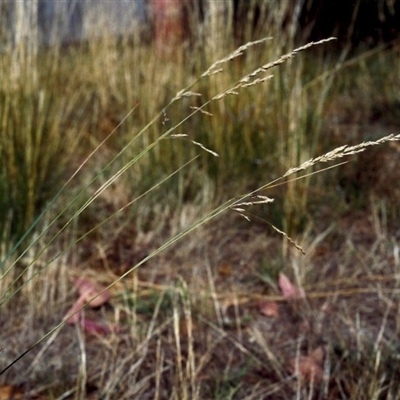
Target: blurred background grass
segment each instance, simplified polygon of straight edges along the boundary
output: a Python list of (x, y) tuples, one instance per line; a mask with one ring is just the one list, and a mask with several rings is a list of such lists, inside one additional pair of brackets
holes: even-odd
[[(132, 217), (148, 228), (155, 206), (175, 207), (185, 202), (211, 205), (235, 194), (245, 192), (284, 173), (287, 169), (335, 146), (380, 136), (381, 132), (397, 123), (399, 111), (399, 42), (391, 24), (398, 10), (393, 2), (381, 0), (377, 2), (357, 2), (352, 6), (338, 2), (336, 8), (316, 1), (276, 2), (204, 2), (201, 8), (185, 5), (184, 19), (174, 17), (167, 23), (168, 35), (160, 36), (160, 21), (155, 17), (128, 35), (114, 35), (105, 27), (101, 36), (87, 37), (84, 41), (66, 44), (61, 41), (46, 46), (24, 41), (14, 43), (3, 30), (1, 66), (0, 99), (1, 140), (0, 154), (1, 206), (0, 226), (4, 249), (23, 235), (46, 204), (95, 146), (118, 126), (117, 132), (102, 148), (100, 157), (92, 161), (93, 172), (100, 169), (105, 157), (109, 159), (166, 106), (179, 90), (194, 81), (217, 59), (224, 57), (241, 43), (267, 36), (274, 38), (228, 64), (222, 74), (199, 80), (193, 89), (202, 97), (185, 98), (168, 109), (157, 122), (148, 128), (113, 165), (112, 170), (116, 171), (167, 129), (180, 121), (205, 99), (211, 98), (230, 82), (234, 82), (266, 60), (273, 60), (307, 41), (336, 34), (339, 39), (320, 48), (314, 48), (274, 70), (274, 78), (265, 84), (209, 104), (205, 110), (214, 116), (198, 114), (183, 124), (176, 133), (186, 134), (219, 154), (220, 158), (204, 157), (174, 178), (142, 207), (140, 219), (133, 210)], [(358, 205), (363, 207), (375, 182), (367, 177), (377, 173), (368, 161), (353, 163), (344, 176), (342, 172), (331, 172), (288, 183), (269, 194), (279, 198), (265, 217), (289, 233), (301, 232), (311, 220), (309, 212), (333, 200), (336, 208), (345, 208), (352, 198), (363, 199)], [(108, 201), (116, 205), (143, 192), (197, 154), (197, 149), (186, 139), (165, 140), (124, 175)], [(365, 19), (379, 11), (378, 25), (366, 27)], [(377, 178), (381, 186), (378, 196), (385, 202), (385, 183)], [(365, 182), (358, 180), (358, 170), (367, 171)]]

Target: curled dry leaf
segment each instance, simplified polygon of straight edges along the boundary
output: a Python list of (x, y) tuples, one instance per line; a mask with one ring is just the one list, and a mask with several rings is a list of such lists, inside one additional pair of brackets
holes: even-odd
[(218, 274), (223, 277), (230, 277), (232, 274), (232, 265), (230, 264), (223, 264), (218, 267)]
[(281, 273), (279, 275), (279, 280), (278, 284), (283, 296), (286, 298), (304, 298), (305, 294), (303, 290), (297, 287), (296, 285), (292, 284), (285, 274)]
[(83, 329), (84, 329), (86, 333), (94, 335), (106, 335), (110, 333), (111, 333), (111, 329), (105, 325), (101, 325), (95, 321), (87, 318), (84, 318), (82, 322)]
[(82, 302), (80, 298), (72, 305), (72, 306), (67, 312), (64, 317), (64, 321), (65, 319), (68, 324), (75, 324), (80, 320), (81, 316), (82, 313), (80, 309), (84, 304), (84, 302)]
[[(80, 299), (85, 302), (89, 302), (90, 307), (96, 308), (104, 304), (109, 300), (110, 296), (110, 292), (107, 290), (105, 290), (105, 287), (98, 285), (91, 281), (87, 279), (83, 278), (79, 278), (75, 280), (75, 284), (79, 291), (80, 295)], [(90, 301), (96, 295), (99, 296)]]
[(325, 354), (325, 350), (321, 345), (312, 351), (308, 356), (302, 356), (297, 359), (293, 359), (289, 361), (289, 368), (291, 372), (302, 377), (304, 379), (308, 381), (321, 382), (324, 376), (324, 372), (322, 366)]
[(312, 381), (317, 383), (322, 381), (324, 376), (324, 371), (320, 364), (311, 356), (303, 356), (289, 361), (289, 368), (290, 372), (296, 375), (301, 377), (307, 381)]
[(180, 322), (179, 328), (180, 330), (180, 334), (185, 337), (192, 334), (194, 332), (192, 331), (198, 330), (198, 328), (196, 324), (192, 320), (182, 319)]
[[(90, 307), (95, 308), (100, 306), (104, 304), (109, 300), (110, 296), (110, 292), (103, 287), (87, 279), (83, 278), (79, 278), (75, 280), (75, 284), (77, 287), (80, 295), (78, 299), (67, 312), (64, 318), (68, 324), (75, 324), (80, 320), (81, 316), (81, 311), (78, 311), (88, 302)], [(97, 295), (98, 296), (92, 300), (91, 299)]]
[(261, 314), (268, 317), (278, 317), (279, 315), (279, 307), (277, 303), (276, 302), (268, 301), (260, 301), (258, 304), (258, 308)]
[(320, 346), (315, 349), (314, 349), (310, 355), (317, 363), (322, 364), (324, 359), (325, 353), (324, 347)]
[(5, 385), (0, 386), (0, 400), (19, 400), (25, 398), (22, 391), (15, 387), (14, 386), (5, 384)]

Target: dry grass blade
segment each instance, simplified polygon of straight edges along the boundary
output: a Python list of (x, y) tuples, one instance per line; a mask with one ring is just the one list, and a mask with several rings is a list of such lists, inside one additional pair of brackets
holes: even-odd
[(202, 144), (193, 140), (190, 141), (195, 145), (199, 147), (205, 151), (209, 153), (215, 157), (219, 157), (219, 155), (215, 152), (207, 148)]
[(274, 230), (282, 235), (289, 243), (293, 245), (305, 255), (306, 253), (304, 249), (299, 245), (291, 238), (284, 232), (279, 229), (273, 225), (271, 223), (270, 225)]
[[(294, 50), (293, 51), (282, 56), (276, 61), (266, 64), (252, 71), (251, 73), (247, 74), (231, 87), (219, 93), (212, 98), (212, 100), (219, 100), (229, 95), (239, 95), (238, 89), (245, 88), (269, 81), (274, 75), (267, 75), (261, 78), (256, 78), (259, 74), (264, 73), (268, 70), (284, 63), (300, 52), (317, 45), (323, 44), (336, 39), (337, 38), (332, 37), (316, 42), (311, 42)], [(220, 63), (226, 62), (243, 54), (243, 51), (250, 46), (245, 45), (240, 47), (236, 51), (226, 58), (220, 61)], [(261, 43), (270, 38), (265, 38), (267, 39), (254, 42), (250, 42), (251, 45)], [(214, 64), (210, 69), (211, 70), (213, 68)], [(206, 76), (207, 72), (203, 75)]]
[(334, 160), (359, 153), (365, 151), (366, 148), (372, 146), (380, 145), (387, 142), (396, 141), (400, 141), (400, 134), (390, 134), (378, 140), (365, 142), (352, 146), (345, 145), (337, 148), (325, 154), (315, 158), (306, 161), (297, 167), (291, 168), (281, 177), (286, 177), (299, 171), (304, 170), (318, 163), (334, 161)]
[(205, 77), (216, 73), (221, 71), (223, 70), (218, 68), (215, 68), (220, 66), (220, 65), (230, 61), (244, 54), (244, 51), (255, 45), (263, 43), (269, 40), (272, 40), (272, 37), (267, 37), (262, 39), (254, 41), (249, 42), (244, 45), (243, 45), (236, 49), (236, 50), (226, 57), (213, 63), (202, 75), (202, 77)]
[(270, 69), (276, 66), (280, 65), (284, 63), (293, 57), (300, 52), (310, 48), (311, 47), (319, 45), (337, 39), (332, 37), (330, 38), (315, 42), (311, 42), (305, 45), (295, 49), (289, 53), (282, 56), (277, 60), (273, 62), (268, 63), (258, 68), (249, 74), (243, 77), (240, 82), (246, 84), (247, 84), (255, 77), (261, 73), (265, 72)]
[(239, 202), (234, 204), (235, 208), (238, 207), (248, 206), (257, 205), (266, 204), (274, 202), (274, 199), (266, 196), (261, 195), (257, 195), (253, 197), (251, 197), (255, 199), (251, 201)]
[(182, 98), (187, 97), (200, 97), (201, 95), (201, 94), (196, 92), (186, 91), (186, 89), (182, 89), (184, 90), (179, 91), (176, 95), (172, 100), (172, 102), (174, 102)]

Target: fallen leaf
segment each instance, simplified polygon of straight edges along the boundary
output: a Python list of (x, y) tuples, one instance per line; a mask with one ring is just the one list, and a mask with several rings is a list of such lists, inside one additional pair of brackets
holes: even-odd
[[(87, 279), (83, 278), (79, 278), (75, 280), (75, 284), (78, 289), (80, 294), (80, 298), (84, 299), (87, 303), (90, 301), (89, 306), (94, 308), (102, 305), (108, 301), (110, 297), (110, 292), (100, 285), (98, 285)], [(99, 295), (91, 301), (90, 300), (97, 295)]]
[[(80, 310), (87, 302), (90, 307), (95, 308), (100, 306), (104, 304), (109, 300), (110, 296), (110, 292), (102, 286), (98, 285), (87, 279), (83, 278), (79, 278), (75, 280), (75, 285), (77, 286), (80, 296), (78, 299), (66, 313), (64, 319), (69, 324), (74, 324), (80, 320), (81, 314)], [(91, 299), (97, 295), (98, 296), (92, 300)]]
[(75, 302), (72, 306), (67, 312), (64, 317), (64, 320), (69, 324), (73, 324), (77, 323), (80, 319), (82, 312), (80, 309), (84, 304), (84, 300), (83, 302), (80, 297), (77, 302)]
[(87, 318), (83, 318), (82, 325), (86, 333), (94, 335), (106, 335), (111, 333), (111, 329), (106, 326), (98, 324), (96, 321)]
[(305, 294), (303, 290), (297, 287), (296, 285), (292, 284), (285, 274), (281, 273), (279, 275), (279, 279), (278, 284), (283, 296), (286, 298), (304, 298)]
[(310, 357), (314, 359), (317, 363), (322, 364), (324, 359), (325, 353), (325, 351), (323, 347), (321, 346), (319, 346), (310, 353)]
[[(193, 320), (190, 321), (186, 319), (182, 319), (180, 322), (180, 334), (183, 336), (187, 336), (193, 333), (194, 330), (197, 330), (197, 327)], [(190, 326), (189, 324), (190, 322)]]
[(279, 315), (279, 307), (277, 303), (276, 302), (266, 301), (261, 301), (258, 303), (258, 307), (261, 314), (268, 317), (278, 317)]
[(11, 385), (4, 385), (0, 386), (0, 400), (18, 400), (23, 398), (23, 394), (22, 391)]
[(230, 277), (232, 274), (232, 265), (230, 264), (223, 264), (218, 267), (218, 274), (223, 277)]
[(320, 382), (322, 381), (324, 376), (324, 372), (321, 366), (313, 357), (309, 356), (303, 356), (289, 361), (289, 368), (290, 372), (298, 376), (300, 376), (307, 381)]

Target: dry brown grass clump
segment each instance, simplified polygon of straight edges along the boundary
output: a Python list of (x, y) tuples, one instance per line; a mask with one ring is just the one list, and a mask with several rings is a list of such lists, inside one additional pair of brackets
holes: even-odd
[[(42, 393), (42, 398), (57, 398), (68, 395), (74, 398), (244, 398), (248, 399), (263, 398), (289, 399), (295, 396), (317, 398), (371, 398), (378, 394), (396, 397), (398, 380), (396, 351), (399, 347), (397, 320), (398, 279), (399, 258), (397, 245), (375, 229), (379, 222), (362, 218), (351, 222), (344, 218), (328, 235), (307, 243), (308, 237), (300, 244), (309, 251), (305, 257), (295, 250), (279, 261), (277, 257), (281, 243), (277, 237), (269, 236), (262, 225), (245, 226), (241, 219), (226, 215), (211, 229), (205, 226), (170, 250), (151, 260), (144, 267), (114, 286), (110, 303), (99, 310), (85, 310), (85, 316), (104, 326), (118, 326), (118, 330), (107, 334), (84, 333), (79, 326), (67, 326), (57, 332), (48, 345), (31, 351), (3, 376), (4, 381), (11, 382), (33, 397), (37, 393)], [(2, 362), (9, 363), (30, 342), (38, 339), (60, 319), (76, 296), (71, 279), (77, 274), (82, 275), (82, 266), (59, 265), (58, 272), (64, 271), (60, 277), (49, 276), (52, 270), (48, 269), (37, 282), (52, 311), (38, 309), (34, 314), (31, 304), (14, 302), (3, 315)], [(96, 270), (85, 269), (86, 278), (105, 284), (116, 279), (113, 270), (120, 268), (100, 250)], [(282, 295), (278, 286), (278, 271), (283, 271), (305, 291), (305, 298), (291, 299)], [(61, 303), (51, 299), (49, 279), (54, 283), (68, 281), (67, 300)], [(138, 246), (154, 246), (152, 238), (138, 238)], [(333, 257), (330, 249), (331, 245), (336, 248)], [(13, 310), (19, 309), (18, 319)]]

